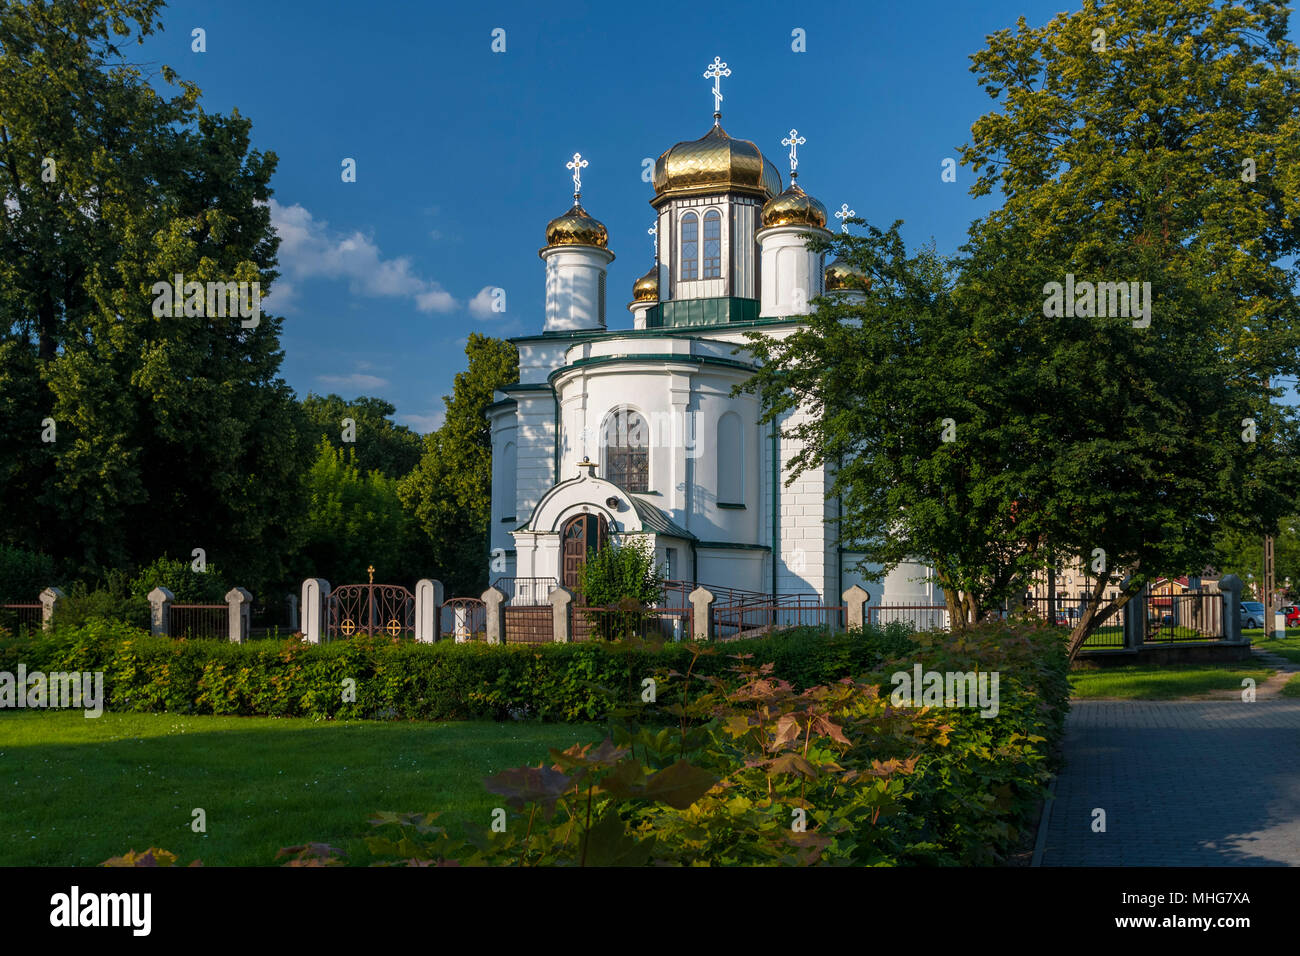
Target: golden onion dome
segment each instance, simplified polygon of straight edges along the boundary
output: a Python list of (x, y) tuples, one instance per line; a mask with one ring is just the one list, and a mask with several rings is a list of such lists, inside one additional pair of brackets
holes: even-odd
[(659, 271), (657, 263), (645, 274), (634, 283), (633, 292), (633, 301), (638, 302), (659, 302)]
[(608, 235), (606, 227), (587, 213), (575, 199), (573, 207), (566, 213), (550, 221), (546, 228), (546, 240), (548, 246), (577, 244), (595, 246), (603, 248), (607, 247)]
[(781, 192), (781, 177), (775, 166), (765, 158), (753, 142), (730, 138), (719, 125), (715, 125), (705, 136), (697, 140), (678, 143), (660, 155), (655, 164), (653, 179), (655, 194), (654, 205), (671, 197), (730, 191), (767, 199)]
[(862, 270), (856, 266), (837, 258), (825, 268), (825, 287), (827, 291), (851, 290), (864, 292), (870, 289), (871, 283), (869, 276)]
[(824, 229), (827, 219), (827, 211), (819, 201), (805, 193), (795, 182), (790, 187), (782, 193), (766, 202), (762, 210), (762, 223), (764, 227), (788, 225), (807, 225)]

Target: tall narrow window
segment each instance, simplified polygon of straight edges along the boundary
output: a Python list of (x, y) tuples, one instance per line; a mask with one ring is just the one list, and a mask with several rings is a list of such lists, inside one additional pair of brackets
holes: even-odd
[(643, 493), (648, 491), (648, 459), (649, 437), (645, 419), (633, 410), (617, 409), (606, 420), (604, 431), (605, 467), (604, 472), (606, 478), (632, 492)]
[(498, 470), (500, 510), (501, 520), (514, 520), (516, 516), (516, 485), (517, 449), (514, 442), (507, 442), (504, 446)]
[(717, 499), (719, 504), (744, 505), (744, 470), (743, 437), (740, 417), (735, 412), (728, 412), (721, 416), (718, 424), (716, 454), (718, 472)]
[(715, 210), (710, 210), (705, 214), (703, 222), (704, 229), (703, 256), (703, 278), (717, 278), (721, 276), (721, 214)]
[(681, 255), (680, 278), (684, 280), (694, 280), (698, 278), (698, 232), (699, 228), (698, 217), (693, 213), (686, 213), (682, 220), (681, 229)]

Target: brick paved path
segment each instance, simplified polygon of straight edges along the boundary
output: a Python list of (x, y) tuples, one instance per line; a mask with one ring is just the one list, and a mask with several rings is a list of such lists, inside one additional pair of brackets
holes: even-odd
[[(1064, 767), (1057, 783), (1040, 864), (1044, 866), (1202, 866), (1279, 865), (1300, 866), (1300, 699), (1277, 698), (1246, 703), (1236, 700), (1148, 702), (1074, 701), (1067, 726)], [(1093, 808), (1105, 809), (1107, 833), (1094, 833), (1091, 828)]]

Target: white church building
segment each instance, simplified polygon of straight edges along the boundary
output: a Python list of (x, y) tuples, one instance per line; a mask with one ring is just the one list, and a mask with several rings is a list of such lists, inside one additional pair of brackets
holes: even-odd
[(855, 569), (862, 555), (839, 547), (835, 523), (841, 503), (826, 496), (831, 476), (824, 470), (806, 472), (790, 487), (784, 485), (797, 444), (764, 425), (757, 395), (731, 393), (757, 367), (745, 347), (747, 330), (781, 337), (799, 328), (819, 295), (862, 301), (867, 279), (840, 259), (828, 265), (806, 245), (808, 234), (828, 236), (826, 207), (797, 185), (797, 146), (804, 142), (793, 129), (781, 142), (790, 148), (790, 186), (752, 141), (733, 138), (721, 127), (719, 80), (730, 73), (716, 58), (706, 76), (714, 79), (715, 122), (701, 138), (677, 143), (659, 156), (653, 170), (655, 261), (632, 289), (630, 328), (608, 327), (606, 269), (614, 258), (606, 228), (580, 203), (582, 158), (573, 156), (574, 206), (545, 227), (545, 320), (539, 333), (513, 338), (520, 355), (519, 381), (498, 391), (489, 411), (492, 441), (492, 547), (499, 577), (550, 580), (573, 589), (588, 549), (645, 535), (670, 580), (777, 595), (814, 595), (827, 605), (840, 604), (843, 590), (862, 583), (874, 604), (941, 604), (943, 600), (922, 565), (901, 565), (880, 582), (866, 581)]

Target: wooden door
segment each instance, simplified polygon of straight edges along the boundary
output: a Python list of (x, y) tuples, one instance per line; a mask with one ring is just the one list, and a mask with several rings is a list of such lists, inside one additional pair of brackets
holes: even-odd
[(562, 585), (572, 591), (581, 601), (580, 573), (585, 564), (589, 550), (600, 551), (604, 546), (608, 531), (607, 522), (603, 516), (584, 514), (570, 519), (564, 526), (562, 534)]

